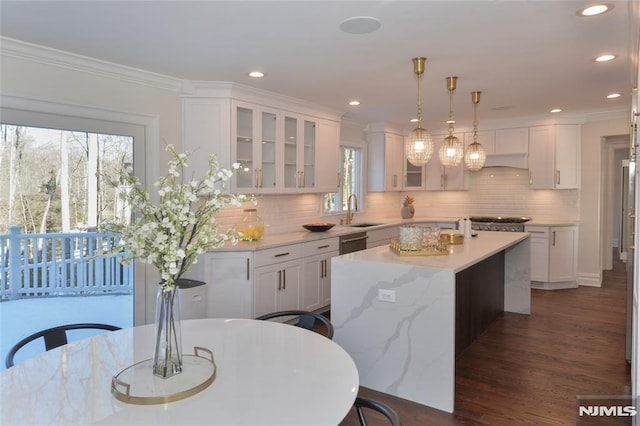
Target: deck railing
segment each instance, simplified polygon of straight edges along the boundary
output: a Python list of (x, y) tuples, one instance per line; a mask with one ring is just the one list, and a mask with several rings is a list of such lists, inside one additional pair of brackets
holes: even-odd
[(133, 289), (133, 267), (120, 264), (119, 259), (123, 254), (108, 256), (100, 253), (118, 243), (118, 236), (95, 232), (49, 233), (43, 234), (22, 234), (20, 226), (10, 226), (8, 234), (0, 235), (0, 300), (4, 300), (35, 296), (76, 295), (130, 293)]

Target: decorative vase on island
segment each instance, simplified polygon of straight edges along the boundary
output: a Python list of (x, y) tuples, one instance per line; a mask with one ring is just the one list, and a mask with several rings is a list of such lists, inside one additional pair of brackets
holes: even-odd
[(153, 361), (153, 374), (163, 378), (168, 378), (180, 373), (183, 369), (181, 339), (180, 316), (179, 289), (178, 283), (176, 283), (170, 288), (166, 290), (161, 283), (158, 287), (156, 300), (155, 335), (155, 347)]

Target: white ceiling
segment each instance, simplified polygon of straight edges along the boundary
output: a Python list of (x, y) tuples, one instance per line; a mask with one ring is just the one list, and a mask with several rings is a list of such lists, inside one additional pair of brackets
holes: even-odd
[[(629, 1), (606, 0), (614, 9), (596, 17), (579, 17), (576, 12), (591, 2), (578, 0), (368, 1), (0, 1), (0, 35), (183, 79), (237, 82), (313, 102), (340, 111), (344, 116), (370, 122), (384, 121), (409, 126), (408, 120), (416, 115), (417, 88), (411, 57), (427, 56), (424, 86), (424, 121), (429, 128), (442, 128), (449, 112), (445, 76), (459, 76), (453, 107), (458, 124), (468, 126), (472, 116), (471, 91), (483, 91), (479, 109), (479, 121), (516, 117), (545, 117), (551, 108), (558, 107), (568, 114), (629, 108), (632, 83), (629, 52), (631, 25)], [(340, 22), (354, 16), (373, 16), (381, 21), (380, 29), (370, 34), (348, 34), (339, 30)], [(609, 63), (594, 63), (593, 58), (604, 53), (615, 53), (619, 58)], [(250, 79), (246, 72), (257, 68), (267, 74), (262, 80)], [(611, 91), (623, 94), (616, 100), (605, 99)], [(362, 101), (358, 108), (346, 105), (352, 98)]]

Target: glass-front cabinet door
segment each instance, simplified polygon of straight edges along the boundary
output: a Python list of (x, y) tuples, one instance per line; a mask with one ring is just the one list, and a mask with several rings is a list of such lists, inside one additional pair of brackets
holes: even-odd
[(236, 100), (233, 105), (233, 134), (232, 160), (241, 164), (240, 170), (234, 177), (234, 190), (249, 193), (314, 192), (316, 185), (317, 161), (318, 123), (311, 118), (275, 109), (269, 109)]
[(412, 164), (412, 163), (405, 159), (405, 176), (404, 189), (424, 189), (425, 184), (424, 180), (425, 172), (425, 166), (416, 166)]
[(304, 192), (303, 189), (312, 190), (315, 185), (316, 161), (317, 123), (304, 117), (291, 115), (284, 115), (284, 139), (283, 143), (284, 149), (284, 180), (283, 185), (287, 192)]
[(235, 111), (236, 117), (235, 154), (235, 158), (234, 162), (240, 163), (240, 168), (234, 177), (236, 189), (241, 190), (253, 189), (257, 182), (258, 177), (257, 170), (254, 164), (254, 111), (251, 109), (237, 106)]
[(277, 140), (278, 116), (276, 112), (261, 111), (261, 128), (260, 159), (259, 188), (267, 192), (273, 191), (277, 189)]
[(289, 116), (284, 116), (284, 187), (287, 189), (294, 189), (299, 187), (300, 183), (300, 171), (298, 165), (298, 124), (299, 120), (295, 117)]
[(235, 144), (232, 148), (232, 157), (234, 162), (240, 163), (240, 168), (234, 177), (234, 190), (241, 192), (260, 193), (277, 191), (278, 180), (278, 130), (279, 116), (276, 112), (263, 110), (251, 104), (236, 102), (233, 107), (233, 129), (234, 133), (233, 138)]
[(316, 121), (304, 120), (303, 127), (303, 159), (302, 157), (303, 164), (301, 180), (302, 187), (310, 189), (315, 187), (316, 165), (316, 152), (317, 130)]

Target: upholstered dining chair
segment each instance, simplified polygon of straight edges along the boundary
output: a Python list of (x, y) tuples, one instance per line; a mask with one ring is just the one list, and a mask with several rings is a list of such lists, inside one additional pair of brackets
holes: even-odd
[(368, 424), (365, 415), (365, 409), (375, 411), (381, 414), (389, 420), (391, 426), (401, 426), (400, 418), (396, 411), (387, 405), (371, 399), (360, 397), (356, 397), (354, 404), (355, 409), (361, 426), (367, 426)]
[[(310, 330), (318, 332), (326, 336), (327, 338), (332, 339), (334, 334), (334, 327), (328, 318), (320, 314), (314, 312), (301, 310), (286, 310), (267, 314), (257, 317), (256, 320), (268, 320), (278, 318), (292, 317), (286, 321), (287, 323)], [(317, 326), (320, 324), (324, 325), (324, 330), (323, 330)]]
[(120, 330), (120, 327), (105, 324), (95, 323), (77, 323), (58, 326), (43, 330), (35, 333), (21, 340), (13, 346), (6, 356), (5, 363), (7, 368), (14, 366), (14, 358), (19, 350), (29, 343), (39, 338), (43, 338), (46, 351), (59, 347), (68, 343), (67, 331), (72, 330), (89, 329), (98, 330), (113, 331)]

